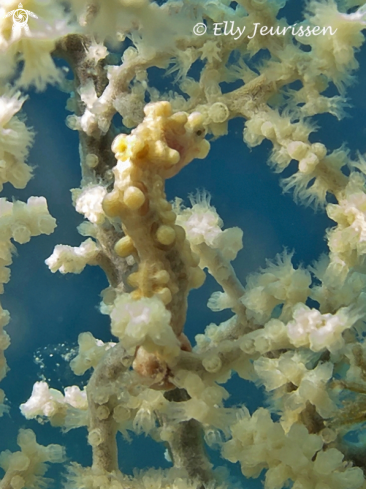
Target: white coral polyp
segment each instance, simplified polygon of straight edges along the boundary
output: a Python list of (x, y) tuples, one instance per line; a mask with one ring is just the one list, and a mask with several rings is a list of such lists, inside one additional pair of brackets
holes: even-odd
[(250, 416), (248, 409), (242, 409), (242, 417), (231, 427), (232, 439), (223, 444), (222, 456), (232, 462), (240, 461), (242, 473), (247, 477), (258, 477), (262, 470), (266, 468), (264, 487), (270, 489), (279, 489), (287, 486), (289, 480), (293, 481), (293, 487), (304, 489), (324, 488), (341, 489), (359, 489), (363, 487), (364, 479), (362, 470), (344, 462), (344, 455), (338, 450), (334, 448), (322, 451), (323, 442), (320, 436), (315, 434), (310, 434), (305, 426), (298, 424), (294, 424), (287, 434), (283, 429), (280, 424), (272, 421), (269, 411), (261, 407)]
[(32, 394), (26, 403), (21, 404), (20, 409), (22, 413), (28, 420), (39, 416), (53, 416), (60, 410), (64, 409), (65, 401), (62, 393), (54, 389), (50, 389), (46, 382), (36, 382), (33, 387)]
[(282, 254), (277, 254), (275, 262), (267, 260), (267, 267), (263, 269), (258, 273), (249, 275), (245, 292), (241, 300), (247, 309), (247, 317), (254, 320), (258, 324), (263, 324), (270, 319), (273, 309), (280, 304), (284, 304), (279, 318), (285, 320), (290, 318), (291, 309), (297, 302), (305, 302), (310, 292), (309, 285), (310, 287), (311, 279), (309, 272), (301, 268), (295, 269), (291, 261), (293, 253), (289, 253), (285, 250)]
[(222, 233), (221, 229), (223, 222), (217, 213), (215, 208), (209, 204), (211, 196), (206, 192), (203, 193), (199, 194), (195, 198), (191, 197), (192, 208), (185, 208), (179, 212), (177, 219), (177, 223), (183, 226), (186, 232), (188, 241), (195, 246), (205, 242), (208, 246), (213, 246), (214, 241), (220, 233)]
[(243, 247), (243, 241), (242, 243), (243, 235), (243, 231), (239, 227), (228, 228), (217, 235), (213, 242), (213, 246), (219, 250), (224, 258), (230, 261), (234, 260), (236, 258), (237, 254)]
[(111, 318), (111, 325), (112, 333), (120, 339), (126, 348), (132, 348), (142, 344), (148, 339), (156, 345), (168, 347), (174, 351), (178, 351), (179, 343), (170, 325), (171, 314), (165, 307), (161, 300), (155, 297), (149, 298), (145, 297), (138, 300), (134, 300), (127, 294), (121, 294), (116, 298), (110, 314)]
[(88, 409), (88, 405), (86, 392), (84, 389), (82, 392), (78, 386), (69, 386), (71, 387), (66, 387), (64, 391), (65, 395), (64, 397), (66, 403), (75, 408), (84, 410)]
[(303, 44), (312, 44), (312, 53), (314, 57), (318, 62), (323, 73), (328, 77), (336, 84), (337, 88), (342, 89), (344, 83), (349, 84), (352, 79), (350, 74), (353, 69), (357, 68), (358, 64), (354, 56), (355, 48), (359, 48), (363, 42), (363, 36), (362, 31), (365, 26), (365, 16), (364, 7), (360, 7), (356, 12), (349, 14), (339, 12), (339, 8), (337, 2), (333, 0), (325, 2), (320, 2), (311, 0), (307, 6), (309, 14), (306, 16), (312, 26), (326, 27), (331, 26), (331, 29), (326, 30), (323, 35), (315, 36), (311, 40), (305, 37), (299, 38)]
[(73, 189), (72, 191), (73, 199), (76, 211), (84, 215), (88, 220), (94, 224), (103, 224), (105, 218), (105, 214), (102, 207), (102, 202), (107, 192), (106, 188), (100, 185), (90, 185), (80, 189)]
[(85, 411), (88, 407), (86, 391), (81, 391), (78, 386), (74, 386), (66, 387), (64, 391), (64, 395), (59, 391), (55, 389), (49, 388), (47, 382), (41, 381), (34, 384), (31, 396), (26, 403), (21, 404), (20, 409), (23, 415), (28, 419), (33, 419), (40, 416), (53, 417), (57, 415), (65, 416), (68, 409), (72, 408)]
[[(23, 244), (29, 241), (31, 236), (37, 236), (41, 234), (51, 234), (55, 228), (56, 222), (54, 218), (48, 213), (47, 202), (44, 197), (30, 197), (26, 204), (18, 200), (11, 204), (4, 199), (0, 199), (0, 226), (1, 236), (3, 241), (13, 239), (18, 243)], [(9, 247), (11, 246), (9, 241)]]
[(56, 40), (76, 30), (68, 24), (68, 15), (59, 2), (41, 2), (37, 0), (23, 0), (23, 7), (34, 15), (28, 15), (26, 26), (13, 30), (13, 15), (5, 16), (18, 9), (19, 0), (5, 0), (0, 7), (0, 65), (5, 63), (9, 66), (8, 75), (10, 74), (11, 69), (15, 70), (17, 65), (16, 61), (17, 57), (25, 62), (18, 82), (20, 86), (27, 87), (32, 84), (39, 90), (43, 90), (47, 84), (59, 82), (62, 78), (62, 71), (56, 66), (50, 54), (55, 50)]
[(95, 242), (89, 238), (78, 247), (73, 247), (66, 245), (58, 245), (54, 248), (54, 252), (52, 254), (45, 262), (53, 274), (54, 273), (59, 270), (62, 274), (69, 273), (81, 273), (87, 264), (95, 264), (94, 261), (99, 251)]
[(36, 236), (40, 234), (51, 234), (55, 228), (56, 220), (49, 214), (46, 199), (43, 197), (29, 197), (26, 205), (23, 203), (18, 201), (13, 204), (13, 215), (15, 219), (21, 219), (24, 217), (30, 230), (31, 236)]
[(34, 134), (16, 115), (21, 109), (26, 97), (21, 97), (20, 92), (13, 93), (9, 92), (3, 94), (0, 98), (0, 191), (4, 183), (9, 182), (16, 188), (24, 188), (31, 177), (31, 168), (25, 164), (25, 159), (27, 158), (30, 146), (33, 141)]
[(226, 293), (221, 292), (217, 291), (212, 294), (209, 299), (208, 302), (207, 306), (213, 311), (220, 311), (233, 307), (234, 303), (231, 297)]
[(78, 338), (79, 348), (78, 355), (71, 360), (70, 366), (75, 375), (82, 375), (91, 367), (95, 368), (103, 356), (106, 350), (107, 350), (115, 344), (113, 343), (105, 343), (101, 340), (97, 339), (89, 332), (82, 332)]
[(96, 63), (102, 59), (105, 59), (108, 54), (108, 49), (102, 43), (98, 44), (94, 39), (87, 51), (87, 59), (92, 60)]
[(195, 196), (191, 196), (190, 199), (192, 206), (191, 208), (183, 208), (179, 199), (176, 200), (175, 206), (175, 210), (177, 214), (177, 223), (183, 227), (190, 243), (194, 246), (204, 243), (212, 248), (219, 249), (225, 259), (230, 260), (235, 259), (238, 252), (242, 247), (242, 231), (236, 227), (222, 231), (223, 223), (216, 210), (210, 203), (211, 196), (208, 192), (204, 191)]
[(169, 402), (164, 397), (162, 392), (149, 389), (141, 392), (138, 397), (131, 399), (131, 402), (140, 403), (133, 422), (133, 427), (136, 433), (140, 433), (143, 432), (147, 434), (154, 428), (155, 428), (157, 415), (158, 412), (165, 412), (167, 407), (169, 406)]
[(309, 348), (313, 351), (317, 352), (327, 348), (331, 353), (335, 353), (344, 347), (345, 343), (342, 334), (345, 330), (351, 328), (356, 321), (361, 317), (361, 312), (349, 307), (340, 309), (334, 314), (321, 314), (317, 309), (311, 309), (303, 304), (299, 303), (294, 307), (293, 316), (293, 320), (287, 324), (287, 331), (290, 341), (296, 348), (305, 347)]
[(338, 255), (346, 262), (349, 267), (352, 266), (352, 252), (356, 251), (360, 255), (366, 254), (366, 197), (363, 189), (364, 179), (360, 178), (360, 174), (352, 173), (348, 184), (345, 189), (344, 198), (339, 200), (339, 204), (328, 204), (326, 209), (329, 217), (338, 224), (335, 228), (331, 229), (328, 233), (329, 248), (333, 254)]

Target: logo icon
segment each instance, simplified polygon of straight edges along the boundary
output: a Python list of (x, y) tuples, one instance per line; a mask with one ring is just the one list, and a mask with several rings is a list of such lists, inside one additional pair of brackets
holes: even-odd
[(9, 12), (3, 17), (8, 17), (13, 16), (13, 20), (12, 33), (11, 40), (13, 40), (20, 37), (23, 29), (27, 35), (29, 32), (28, 20), (28, 16), (38, 19), (38, 16), (32, 12), (24, 9), (22, 3), (18, 3), (18, 9)]

